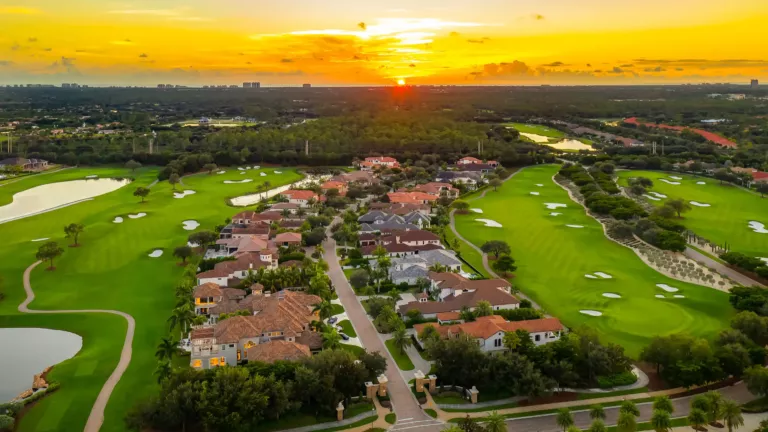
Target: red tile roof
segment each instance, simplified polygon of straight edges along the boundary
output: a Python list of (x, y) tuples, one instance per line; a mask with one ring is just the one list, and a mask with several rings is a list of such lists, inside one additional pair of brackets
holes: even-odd
[(317, 199), (317, 195), (313, 191), (307, 190), (288, 190), (279, 194), (289, 197), (291, 199), (308, 200), (313, 199)]
[(563, 331), (564, 327), (557, 318), (545, 318), (536, 320), (514, 321), (506, 321), (503, 317), (496, 315), (480, 317), (475, 321), (459, 324), (444, 325), (442, 326), (432, 323), (418, 324), (414, 325), (415, 334), (420, 334), (426, 326), (433, 326), (443, 338), (451, 335), (463, 333), (475, 338), (481, 338), (486, 339), (499, 332), (511, 332), (521, 329), (533, 333)]
[(421, 204), (425, 201), (436, 201), (439, 197), (422, 192), (392, 192), (387, 194), (391, 204), (392, 203), (398, 203)]
[(274, 340), (267, 343), (261, 343), (250, 348), (246, 352), (246, 357), (248, 361), (259, 361), (267, 363), (273, 363), (278, 360), (288, 360), (292, 361), (302, 359), (311, 355), (310, 349), (307, 345), (303, 345), (298, 343), (280, 340)]
[(285, 242), (292, 243), (302, 243), (302, 237), (301, 233), (289, 232), (278, 233), (274, 240), (275, 242), (280, 244)]

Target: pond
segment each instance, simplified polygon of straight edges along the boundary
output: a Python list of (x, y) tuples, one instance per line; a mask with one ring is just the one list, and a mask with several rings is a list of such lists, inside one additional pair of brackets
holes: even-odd
[(52, 366), (73, 357), (82, 347), (82, 338), (77, 334), (56, 330), (37, 328), (0, 328), (0, 345), (7, 348), (0, 351), (0, 403), (9, 401), (32, 386), (34, 375), (39, 374), (47, 367)]
[(88, 179), (54, 183), (42, 185), (14, 194), (12, 203), (4, 206), (0, 207), (0, 223), (6, 222), (31, 216), (91, 199), (97, 196), (111, 192), (129, 183), (129, 180), (104, 179)]

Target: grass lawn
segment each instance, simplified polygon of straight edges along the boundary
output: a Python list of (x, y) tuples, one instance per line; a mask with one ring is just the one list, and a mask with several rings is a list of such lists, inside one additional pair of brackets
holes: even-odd
[[(768, 256), (768, 235), (755, 232), (747, 226), (750, 221), (756, 221), (768, 225), (768, 198), (760, 198), (759, 194), (753, 193), (732, 185), (721, 185), (714, 179), (681, 174), (673, 174), (651, 171), (618, 171), (620, 184), (626, 186), (629, 178), (641, 176), (651, 179), (655, 185), (650, 190), (667, 196), (671, 199), (681, 198), (688, 202), (693, 201), (708, 204), (712, 207), (702, 207), (692, 206), (692, 210), (683, 214), (682, 223), (697, 234), (717, 244), (728, 244), (732, 250), (754, 256), (763, 257)], [(661, 179), (682, 183), (678, 185), (666, 184)], [(655, 205), (662, 205), (663, 201), (651, 201)], [(673, 179), (669, 176), (681, 177), (682, 180)], [(706, 182), (702, 186), (696, 182)]]
[[(255, 171), (241, 176), (235, 171), (222, 175), (200, 175), (184, 178), (185, 187), (198, 193), (176, 200), (167, 181), (153, 187), (146, 203), (141, 204), (132, 192), (139, 186), (147, 186), (155, 180), (158, 168), (142, 168), (134, 174), (135, 182), (116, 191), (69, 207), (0, 225), (0, 234), (4, 247), (0, 249), (0, 273), (5, 279), (5, 300), (0, 303), (0, 326), (5, 327), (40, 327), (70, 331), (83, 336), (83, 349), (73, 358), (55, 367), (49, 376), (62, 384), (59, 390), (33, 407), (20, 421), (17, 431), (82, 430), (97, 394), (117, 363), (126, 330), (125, 320), (117, 316), (94, 314), (40, 315), (19, 314), (17, 307), (24, 297), (21, 281), (24, 269), (30, 265), (40, 244), (29, 240), (46, 237), (58, 242), (66, 251), (56, 262), (56, 271), (50, 272), (40, 265), (30, 276), (37, 297), (30, 307), (34, 309), (115, 309), (131, 314), (136, 321), (132, 360), (108, 402), (101, 431), (125, 431), (124, 416), (137, 401), (154, 394), (157, 389), (153, 372), (156, 368), (155, 347), (168, 331), (166, 321), (175, 302), (174, 289), (183, 271), (171, 254), (172, 248), (184, 244), (190, 232), (182, 229), (182, 220), (196, 220), (201, 224), (199, 229), (212, 229), (239, 210), (226, 204), (225, 198), (254, 191), (257, 185), (267, 179), (275, 186), (300, 180), (300, 173), (285, 167), (282, 175), (274, 174), (272, 168), (265, 170), (269, 175), (261, 178)], [(0, 188), (0, 199), (8, 202), (13, 193), (48, 182), (80, 179), (88, 175), (129, 177), (131, 171), (121, 168), (74, 168), (55, 173), (32, 176)], [(84, 223), (85, 231), (80, 238), (81, 248), (67, 248), (68, 240), (63, 237), (63, 226), (71, 222)], [(125, 218), (122, 224), (112, 223), (113, 218), (144, 211), (148, 215), (140, 219)], [(240, 179), (253, 176), (254, 182), (243, 184), (222, 184), (225, 179)], [(165, 255), (154, 259), (147, 256), (153, 249), (164, 249)]]
[(358, 356), (363, 353), (365, 349), (356, 345), (351, 345), (342, 343), (341, 345), (341, 349), (345, 350), (350, 352), (356, 356)]
[[(482, 255), (477, 251), (464, 243), (460, 241), (460, 248), (461, 258), (477, 269), (481, 276), (486, 277), (488, 276), (483, 266), (482, 259)], [(445, 237), (451, 246), (456, 236), (448, 226), (445, 231)], [(468, 273), (477, 273), (470, 267), (463, 262), (462, 263), (462, 270)]]
[(348, 320), (344, 320), (338, 323), (338, 324), (342, 329), (345, 334), (351, 337), (356, 337), (357, 335), (350, 321)]
[(517, 123), (504, 123), (503, 126), (512, 127), (522, 133), (534, 134), (544, 136), (550, 138), (550, 142), (554, 142), (566, 136), (566, 134), (559, 130), (544, 125)]
[[(662, 275), (647, 266), (631, 250), (606, 239), (599, 223), (586, 215), (583, 207), (570, 200), (566, 192), (552, 181), (559, 166), (547, 165), (527, 168), (505, 183), (497, 193), (490, 193), (484, 198), (472, 202), (472, 207), (483, 208), (482, 218), (494, 220), (501, 224), (502, 228), (487, 227), (476, 220), (479, 215), (457, 215), (457, 227), (463, 236), (478, 246), (489, 240), (502, 239), (509, 243), (518, 267), (515, 280), (516, 287), (539, 303), (548, 312), (570, 327), (586, 324), (595, 329), (604, 341), (618, 343), (625, 347), (627, 354), (635, 358), (653, 336), (687, 331), (695, 336), (711, 338), (726, 326), (734, 313), (728, 302), (728, 294), (709, 288), (676, 281)], [(655, 284), (667, 284), (679, 289), (684, 298), (673, 298)], [(587, 279), (584, 274), (604, 272), (614, 277), (610, 279)], [(547, 210), (544, 203), (568, 204), (566, 208)], [(602, 311), (602, 316), (584, 315), (581, 310)], [(620, 293), (621, 299), (605, 298), (602, 293)], [(576, 225), (584, 228), (570, 228), (565, 225)], [(540, 192), (539, 196), (530, 195), (531, 191)], [(664, 300), (654, 295), (667, 295)], [(551, 217), (551, 212), (562, 213)]]
[(394, 424), (396, 423), (396, 419), (397, 417), (395, 413), (390, 413), (385, 415), (385, 421), (390, 424)]
[(424, 412), (428, 415), (433, 418), (437, 418), (437, 413), (434, 409), (428, 408), (429, 409), (424, 409)]
[(414, 369), (415, 367), (411, 360), (406, 353), (402, 353), (399, 349), (394, 346), (394, 339), (389, 339), (385, 341), (385, 345), (395, 361), (399, 369), (405, 371), (409, 371)]
[(332, 303), (332, 315), (330, 316), (334, 316), (340, 314), (344, 312), (344, 309), (342, 305), (334, 303), (333, 305)]

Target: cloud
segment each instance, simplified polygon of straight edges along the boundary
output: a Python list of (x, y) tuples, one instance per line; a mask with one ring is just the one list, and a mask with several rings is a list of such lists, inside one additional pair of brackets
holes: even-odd
[(535, 14), (531, 16), (533, 19), (538, 21), (545, 20), (545, 16), (544, 16), (540, 14)]
[(167, 9), (129, 9), (125, 10), (114, 10), (108, 11), (109, 14), (132, 15), (162, 16), (174, 16), (179, 15), (178, 11)]
[(35, 37), (29, 37), (28, 40), (28, 42), (33, 43), (37, 42), (39, 40)]
[(0, 15), (25, 15), (38, 14), (42, 12), (38, 9), (20, 6), (0, 6)]
[(295, 60), (288, 58), (284, 58), (279, 61), (282, 63), (291, 63)]
[(449, 36), (452, 37), (456, 37), (460, 36), (460, 33), (455, 31), (453, 31), (449, 33)]
[(644, 68), (644, 72), (663, 72), (667, 70), (661, 66), (658, 66), (654, 68)]
[(61, 64), (64, 66), (71, 67), (69, 66), (74, 66), (74, 60), (75, 62), (76, 58), (70, 58), (62, 56), (61, 59)]
[(111, 41), (110, 44), (122, 46), (127, 46), (134, 45), (134, 43), (129, 39), (125, 39), (123, 40), (119, 40)]
[(682, 71), (685, 69), (683, 68), (679, 67), (674, 69), (677, 71)]
[(42, 50), (46, 52), (48, 52), (52, 51), (52, 48), (43, 48)]
[(145, 53), (141, 53), (139, 56), (139, 58), (148, 58), (148, 55)]
[(504, 76), (516, 76), (529, 75), (533, 74), (533, 70), (528, 65), (520, 61), (516, 60), (510, 63), (495, 63), (485, 64), (483, 67), (483, 75), (495, 77)]
[(624, 73), (624, 70), (620, 67), (613, 67), (613, 69), (609, 71), (608, 72), (608, 73), (612, 73), (619, 74)]
[[(547, 67), (555, 67), (568, 66), (564, 63), (559, 61), (556, 61), (551, 63), (542, 65), (542, 66)], [(588, 67), (590, 66), (588, 65), (587, 65)]]
[(411, 68), (415, 68), (416, 66), (416, 65), (412, 63), (408, 66)]
[(179, 17), (171, 17), (167, 19), (171, 21), (192, 22), (196, 22), (211, 21), (211, 19), (209, 18), (200, 17), (196, 16), (190, 16), (186, 17), (182, 16), (177, 16)]
[(486, 41), (482, 39), (467, 39), (467, 42), (470, 43), (478, 44), (482, 44)]
[(17, 51), (23, 47), (16, 42), (14, 42), (13, 45), (11, 45), (10, 49), (13, 51)]
[(623, 64), (619, 66), (622, 68), (629, 68), (634, 66), (634, 64)]
[(592, 67), (592, 65), (588, 63), (587, 62), (586, 67)]
[(363, 22), (361, 22), (356, 25), (361, 29), (365, 31), (367, 27), (365, 23)]
[(14, 64), (12, 61), (6, 60), (0, 60), (0, 66), (10, 66)]

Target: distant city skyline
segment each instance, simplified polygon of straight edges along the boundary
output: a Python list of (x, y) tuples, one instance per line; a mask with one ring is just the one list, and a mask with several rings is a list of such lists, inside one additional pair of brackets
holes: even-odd
[(734, 0), (725, 4), (715, 0), (644, 1), (606, 0), (527, 2), (520, 0), (481, 0), (471, 3), (454, 0), (389, 1), (385, 4), (344, 0), (321, 3), (309, 0), (289, 0), (270, 4), (225, 0), (214, 3), (191, 0), (181, 6), (170, 0), (116, 2), (32, 0), (0, 0), (0, 19), (3, 23), (0, 39), (0, 84), (55, 84), (74, 82), (95, 86), (155, 86), (161, 83), (186, 86), (229, 85), (260, 81), (262, 86), (294, 86), (393, 85), (401, 80), (408, 84), (502, 85), (647, 84), (721, 82), (749, 84), (751, 79), (768, 80), (768, 52), (764, 46), (764, 23), (768, 21), (768, 2), (761, 0)]

